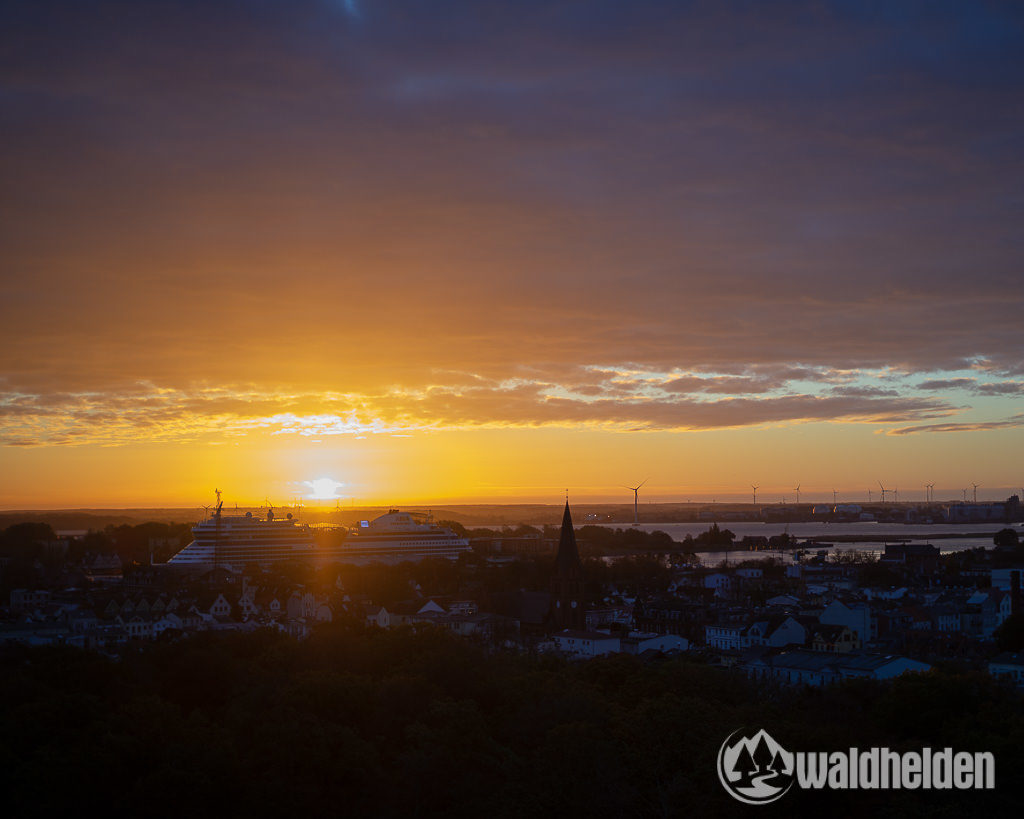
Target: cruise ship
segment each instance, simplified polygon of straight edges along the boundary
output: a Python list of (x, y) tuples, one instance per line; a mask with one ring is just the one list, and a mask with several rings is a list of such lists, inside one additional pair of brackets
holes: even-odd
[(382, 562), (393, 563), (431, 558), (457, 559), (460, 554), (470, 551), (468, 540), (448, 528), (439, 526), (428, 515), (421, 521), (413, 514), (390, 508), (388, 513), (370, 521), (361, 521), (359, 526), (351, 530), (339, 550), (342, 562), (361, 563)]
[(169, 559), (169, 564), (183, 568), (210, 568), (220, 566), (234, 570), (240, 570), (249, 564), (265, 565), (286, 560), (315, 560), (318, 554), (310, 528), (295, 521), (290, 513), (284, 519), (275, 518), (272, 507), (263, 519), (249, 512), (244, 515), (224, 515), (219, 501), (213, 514), (192, 528), (193, 542)]
[(169, 560), (169, 564), (181, 568), (209, 568), (220, 566), (238, 572), (251, 563), (263, 567), (279, 561), (300, 560), (318, 563), (397, 563), (432, 558), (457, 559), (460, 554), (470, 551), (468, 541), (448, 528), (437, 525), (431, 518), (394, 509), (371, 521), (361, 521), (356, 528), (330, 527), (343, 537), (333, 545), (317, 544), (311, 529), (288, 514), (286, 518), (276, 518), (271, 507), (263, 518), (249, 513), (243, 515), (224, 515), (218, 492), (218, 502), (211, 516), (193, 527), (193, 541)]

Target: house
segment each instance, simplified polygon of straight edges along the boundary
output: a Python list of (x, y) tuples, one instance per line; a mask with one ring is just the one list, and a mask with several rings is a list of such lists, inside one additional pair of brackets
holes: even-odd
[(704, 626), (705, 643), (708, 647), (720, 650), (739, 650), (748, 646), (745, 633), (747, 627), (743, 624), (709, 624)]
[(922, 672), (930, 670), (931, 666), (926, 663), (900, 656), (852, 653), (841, 660), (840, 671), (844, 678), (869, 678), (878, 680), (891, 679), (905, 673), (912, 672)]
[(566, 629), (554, 634), (552, 638), (558, 650), (564, 653), (578, 657), (594, 657), (618, 652), (620, 648), (620, 641), (619, 637), (600, 632)]
[(929, 610), (921, 606), (914, 605), (907, 607), (903, 610), (904, 614), (909, 620), (909, 626), (912, 631), (933, 631), (933, 620)]
[(116, 620), (124, 629), (130, 639), (147, 640), (152, 639), (153, 635), (153, 619), (147, 614), (134, 613), (130, 615), (118, 615)]
[(9, 601), (10, 607), (13, 612), (21, 612), (30, 611), (39, 606), (47, 604), (50, 600), (51, 595), (49, 591), (41, 590), (14, 589), (10, 593)]
[(173, 612), (165, 612), (154, 619), (152, 623), (152, 635), (154, 638), (158, 637), (166, 631), (173, 630), (184, 631), (184, 623), (182, 618)]
[(928, 664), (900, 656), (868, 654), (853, 652), (843, 654), (795, 649), (776, 654), (769, 652), (759, 655), (744, 655), (738, 667), (754, 678), (770, 680), (786, 685), (805, 685), (820, 686), (851, 678), (891, 679), (904, 673), (930, 670)]
[(841, 677), (835, 655), (799, 650), (794, 650), (766, 658), (771, 679), (786, 685), (804, 685), (820, 686), (838, 681)]
[(931, 607), (932, 618), (937, 631), (945, 633), (955, 633), (962, 631), (961, 610), (957, 606), (951, 603), (940, 603)]
[(196, 608), (200, 613), (209, 615), (215, 618), (221, 618), (230, 617), (231, 613), (231, 605), (224, 594), (220, 593), (203, 595), (196, 604)]
[(484, 613), (472, 613), (470, 614), (449, 614), (443, 618), (442, 624), (452, 632), (461, 636), (471, 636), (489, 639), (493, 636), (496, 624), (502, 619), (495, 615)]
[[(766, 645), (773, 647), (781, 647), (806, 644), (809, 634), (806, 626), (796, 618), (792, 616), (786, 616), (766, 634)], [(774, 624), (777, 618), (772, 618), (769, 622)]]
[(1024, 688), (1024, 653), (1003, 652), (989, 660), (988, 669), (990, 675), (1009, 678), (1017, 688)]
[(707, 589), (713, 589), (716, 596), (727, 596), (733, 587), (734, 579), (731, 575), (719, 572), (715, 572), (704, 576), (703, 581), (703, 587)]
[(433, 600), (420, 600), (403, 601), (394, 605), (390, 611), (390, 618), (393, 625), (407, 624), (427, 622), (436, 622), (447, 613), (442, 605)]
[(256, 612), (262, 613), (273, 619), (280, 618), (284, 610), (282, 602), (282, 596), (271, 590), (260, 590), (255, 595), (253, 599), (253, 606)]
[(688, 650), (690, 641), (677, 635), (664, 635), (642, 632), (632, 632), (626, 637), (620, 638), (621, 652), (638, 655), (651, 650), (663, 652), (675, 652)]
[(1009, 617), (1012, 611), (1012, 598), (1010, 594), (1001, 590), (993, 588), (980, 591), (979, 595), (983, 597), (980, 603), (980, 607), (982, 623), (981, 628), (981, 636), (986, 639), (991, 638), (994, 633)]
[(846, 653), (861, 648), (861, 641), (848, 626), (839, 625), (820, 624), (812, 629), (811, 646), (814, 651), (834, 653)]
[(768, 599), (766, 602), (767, 607), (782, 608), (795, 607), (799, 605), (801, 601), (795, 596), (782, 594), (784, 595), (778, 595)]
[(855, 603), (847, 604), (836, 598), (825, 608), (819, 618), (819, 622), (824, 625), (838, 625), (847, 626), (862, 643), (869, 641), (878, 635), (873, 634), (871, 612), (869, 606), (863, 603)]
[(902, 566), (918, 572), (934, 571), (937, 567), (940, 555), (940, 550), (932, 544), (924, 543), (895, 543), (886, 545), (880, 561), (883, 565)]
[(374, 606), (368, 606), (364, 608), (364, 619), (367, 626), (376, 627), (386, 629), (390, 628), (390, 616), (388, 612), (384, 607)]
[(585, 620), (586, 630), (595, 630), (615, 624), (628, 627), (632, 619), (632, 609), (627, 606), (603, 606), (586, 609)]

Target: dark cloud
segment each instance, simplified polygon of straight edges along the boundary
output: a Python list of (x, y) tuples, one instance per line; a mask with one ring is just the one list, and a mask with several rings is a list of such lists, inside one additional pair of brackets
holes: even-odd
[(954, 378), (952, 379), (934, 379), (921, 382), (916, 385), (918, 389), (933, 391), (946, 391), (952, 389), (965, 389), (974, 387), (977, 381), (972, 378)]
[(849, 385), (847, 386), (839, 386), (831, 388), (830, 393), (837, 396), (856, 397), (890, 397), (899, 395), (899, 390), (878, 387)]
[(1024, 384), (1014, 381), (1006, 381), (995, 383), (983, 383), (977, 385), (976, 390), (979, 394), (986, 395), (1015, 395), (1024, 393)]
[[(905, 4), (896, 9), (785, 1), (768, 12), (746, 4), (375, 2), (280, 1), (86, 4), (42, 1), (4, 6), (0, 38), (2, 261), (0, 355), (9, 438), (42, 439), (17, 432), (17, 418), (131, 416), (157, 425), (215, 411), (242, 418), (317, 412), (308, 398), (293, 406), (280, 395), (352, 394), (355, 411), (400, 388), (435, 399), (418, 405), (454, 422), (478, 423), (492, 410), (500, 422), (622, 422), (684, 428), (814, 418), (872, 418), (945, 406), (853, 382), (864, 369), (937, 375), (917, 386), (940, 393), (975, 383), (941, 374), (975, 367), (991, 378), (1018, 378), (1024, 358), (1019, 231), (1022, 187), (1024, 11), (1015, 5)], [(584, 365), (671, 375), (643, 411), (635, 384), (598, 376)], [(140, 380), (180, 395), (206, 395), (193, 407), (138, 390)], [(211, 404), (206, 389), (220, 383), (252, 397)], [(804, 395), (800, 380), (837, 386), (824, 398)], [(545, 397), (544, 385), (563, 386), (588, 402)], [(511, 404), (459, 396), (480, 385)], [(519, 378), (536, 386), (508, 396), (500, 387)], [(715, 396), (762, 396), (758, 403), (714, 401)], [(997, 384), (978, 387), (981, 394), (1013, 394)]]
[(908, 435), (920, 433), (959, 432), (973, 432), (1024, 427), (1024, 415), (1018, 415), (999, 421), (963, 422), (954, 422), (913, 426), (891, 429), (886, 432), (890, 435)]

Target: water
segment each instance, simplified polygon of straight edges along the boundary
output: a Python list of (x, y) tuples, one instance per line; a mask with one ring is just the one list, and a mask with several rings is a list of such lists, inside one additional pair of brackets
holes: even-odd
[[(905, 540), (920, 542), (932, 542), (944, 554), (972, 549), (993, 547), (992, 535), (1006, 524), (956, 524), (952, 525), (900, 524), (869, 522), (834, 523), (818, 522), (804, 522), (787, 524), (756, 522), (737, 522), (732, 523), (719, 523), (719, 528), (731, 530), (737, 537), (737, 541), (746, 536), (769, 537), (787, 532), (800, 540), (811, 538), (827, 541), (831, 538), (864, 536), (865, 540), (818, 545), (812, 544), (800, 545), (813, 555), (821, 548), (831, 552), (856, 552), (877, 555), (884, 551), (884, 539), (894, 542)], [(729, 551), (714, 550), (695, 553), (704, 565), (716, 565), (727, 559), (731, 563), (749, 560), (777, 559), (785, 563), (794, 563), (794, 552), (760, 551)], [(687, 523), (641, 524), (637, 528), (646, 532), (662, 531), (677, 541), (683, 541), (687, 535), (695, 537), (708, 530), (710, 523), (706, 522)], [(608, 528), (627, 528), (620, 524), (599, 524)], [(1013, 524), (1013, 528), (1023, 535), (1022, 524)], [(964, 537), (944, 538), (945, 534), (956, 534)]]

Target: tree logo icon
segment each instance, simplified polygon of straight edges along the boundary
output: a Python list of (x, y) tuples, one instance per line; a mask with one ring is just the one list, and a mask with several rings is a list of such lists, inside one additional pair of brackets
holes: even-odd
[(729, 736), (720, 748), (717, 764), (719, 778), (726, 790), (736, 799), (747, 804), (766, 804), (777, 800), (792, 786), (794, 779), (794, 757), (762, 729), (748, 737), (744, 729), (739, 729)]

